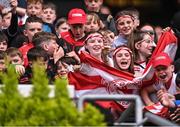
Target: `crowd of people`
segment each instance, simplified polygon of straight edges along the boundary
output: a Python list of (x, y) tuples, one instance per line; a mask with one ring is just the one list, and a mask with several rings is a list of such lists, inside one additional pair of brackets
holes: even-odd
[[(87, 9), (74, 8), (69, 11), (67, 17), (58, 17), (56, 10), (57, 9), (56, 5), (50, 2), (45, 3), (43, 0), (26, 0), (27, 7), (25, 8), (19, 7), (18, 0), (10, 0), (10, 5), (11, 9), (7, 9), (0, 5), (1, 12), (0, 13), (0, 72), (6, 72), (7, 67), (6, 60), (15, 67), (16, 71), (19, 75), (19, 84), (31, 84), (32, 72), (33, 63), (37, 61), (46, 68), (47, 75), (51, 85), (56, 78), (69, 78), (68, 74), (75, 72), (84, 72), (89, 73), (89, 70), (84, 70), (80, 56), (82, 52), (89, 55), (106, 66), (107, 66), (131, 75), (135, 78), (141, 77), (142, 76), (153, 53), (162, 34), (168, 31), (177, 37), (178, 42), (180, 35), (178, 30), (180, 30), (179, 23), (174, 18), (171, 28), (162, 29), (160, 26), (155, 27), (149, 23), (142, 25), (140, 21), (140, 14), (138, 10), (134, 8), (128, 8), (118, 12), (115, 17), (112, 16), (107, 8), (103, 6), (103, 0), (84, 0), (84, 3)], [(154, 82), (141, 88), (124, 92), (122, 88), (124, 94), (135, 94), (140, 95), (145, 105), (152, 105), (159, 101), (166, 107), (175, 109), (170, 118), (168, 118), (178, 123), (180, 122), (179, 114), (180, 108), (179, 90), (180, 86), (179, 57), (179, 46), (176, 55), (174, 59), (166, 53), (162, 52), (156, 55), (152, 60), (152, 65), (156, 77)], [(155, 93), (155, 98), (149, 95)], [(178, 47), (180, 43), (177, 42)]]

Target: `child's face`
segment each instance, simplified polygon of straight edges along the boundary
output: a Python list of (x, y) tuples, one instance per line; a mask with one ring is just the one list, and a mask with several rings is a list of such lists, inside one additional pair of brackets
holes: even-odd
[(28, 5), (27, 6), (27, 15), (30, 16), (34, 15), (38, 17), (39, 17), (42, 11), (42, 4), (38, 2), (36, 3), (32, 3)]
[(101, 6), (103, 2), (103, 0), (85, 0), (85, 4), (88, 10), (94, 12), (99, 12)]
[(166, 66), (160, 65), (155, 68), (155, 73), (158, 79), (164, 83), (167, 83), (171, 78), (173, 74), (174, 70), (174, 65)]
[(11, 24), (12, 13), (10, 12), (8, 13), (7, 14), (3, 16), (2, 23), (2, 24), (4, 28), (8, 28)]
[(56, 14), (55, 10), (54, 10), (50, 8), (45, 8), (47, 9), (43, 9), (42, 12), (41, 17), (44, 22), (48, 23), (53, 24), (56, 18)]
[(153, 40), (154, 41), (155, 36), (153, 27), (149, 25), (146, 25), (141, 28), (142, 31), (146, 31), (150, 33), (149, 34)]
[(95, 32), (99, 30), (100, 28), (100, 27), (97, 21), (95, 21), (94, 17), (92, 15), (88, 15), (87, 17), (87, 21), (85, 25), (85, 31), (88, 32)]
[(61, 77), (67, 77), (69, 71), (68, 70), (68, 64), (59, 62), (57, 69), (57, 74)]
[(119, 34), (124, 35), (126, 36), (131, 34), (134, 28), (134, 23), (132, 19), (132, 17), (127, 15), (128, 16), (123, 16), (118, 19), (119, 21), (117, 23), (117, 29), (119, 33)]
[(0, 51), (6, 51), (8, 46), (6, 41), (2, 41), (1, 43), (0, 41)]
[(71, 27), (70, 28), (75, 39), (80, 39), (84, 36), (85, 26), (84, 24), (73, 24), (69, 26)]
[(121, 70), (128, 70), (130, 66), (131, 62), (131, 54), (126, 50), (123, 49), (117, 52), (115, 57), (116, 61), (116, 62), (118, 66)]
[(145, 34), (142, 41), (134, 45), (139, 45), (135, 47), (138, 47), (138, 52), (143, 55), (143, 56), (148, 57), (152, 55), (153, 49), (155, 46), (155, 44), (152, 40), (151, 36), (149, 34)]
[(89, 39), (88, 39), (86, 44), (85, 47), (89, 52), (92, 56), (97, 56), (101, 55), (102, 51), (102, 50), (104, 47), (103, 43), (103, 39), (99, 37), (93, 37)]
[(71, 28), (69, 26), (66, 22), (62, 24), (58, 27), (57, 32), (58, 33), (65, 32), (69, 30)]
[(29, 42), (32, 42), (32, 39), (35, 33), (43, 31), (42, 30), (42, 23), (36, 22), (30, 22), (32, 23), (27, 23), (27, 27), (24, 32), (25, 36), (27, 36), (29, 40)]
[(6, 68), (5, 61), (6, 60), (2, 59), (0, 61), (0, 70), (1, 72), (5, 70)]
[(112, 32), (110, 33), (109, 33), (105, 35), (104, 36), (104, 46), (111, 46), (114, 40), (115, 36), (113, 32)]
[(48, 53), (50, 56), (53, 56), (54, 52), (57, 51), (59, 46), (58, 45), (56, 41), (52, 39), (53, 40), (49, 40), (48, 44), (44, 44), (44, 48)]
[(23, 65), (23, 61), (21, 57), (18, 55), (14, 56), (8, 56), (9, 59), (11, 64), (18, 64)]

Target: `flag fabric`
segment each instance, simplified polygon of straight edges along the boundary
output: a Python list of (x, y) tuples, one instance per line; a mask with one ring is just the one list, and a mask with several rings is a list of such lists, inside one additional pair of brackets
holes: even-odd
[(168, 117), (169, 113), (168, 112), (168, 108), (163, 106), (160, 102), (157, 103), (149, 106), (145, 106), (144, 110), (147, 111), (148, 111), (159, 116), (164, 117)]

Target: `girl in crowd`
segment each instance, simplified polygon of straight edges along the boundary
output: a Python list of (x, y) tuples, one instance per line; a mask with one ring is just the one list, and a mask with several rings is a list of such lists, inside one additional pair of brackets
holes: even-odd
[(108, 65), (112, 67), (113, 67), (113, 63), (112, 59), (105, 54), (104, 56), (103, 53), (102, 54), (104, 47), (104, 42), (102, 34), (101, 34), (98, 32), (92, 32), (94, 33), (90, 33), (89, 36), (88, 34), (86, 39), (85, 42), (85, 46), (84, 46), (86, 51), (93, 57), (102, 62), (103, 62)]
[(153, 50), (155, 46), (155, 44), (151, 36), (148, 32), (138, 31), (134, 31), (133, 38), (134, 39), (130, 41), (129, 45), (130, 49), (132, 49), (134, 57), (134, 62), (135, 64), (134, 69), (135, 73), (135, 77), (141, 76), (142, 75), (147, 63), (149, 58), (152, 54)]
[(85, 26), (85, 31), (86, 33), (91, 32), (96, 32), (102, 28), (104, 27), (104, 25), (97, 14), (93, 13), (89, 13), (88, 15), (87, 13), (87, 20)]
[(67, 22), (67, 19), (63, 17), (61, 18), (59, 18), (56, 22), (55, 27), (56, 33), (59, 38), (61, 38), (61, 37), (60, 33), (63, 32), (67, 32), (70, 28)]
[(141, 31), (149, 33), (149, 34), (151, 37), (153, 41), (157, 43), (158, 40), (156, 34), (155, 33), (154, 26), (153, 26), (149, 24), (145, 24), (141, 26), (140, 29)]
[(132, 51), (126, 46), (123, 45), (117, 48), (116, 49), (113, 53), (113, 56), (114, 66), (116, 69), (128, 72), (134, 74), (134, 65)]
[(122, 11), (117, 14), (115, 20), (116, 18), (116, 28), (118, 32), (118, 37), (114, 40), (113, 47), (115, 48), (121, 45), (127, 45), (128, 41), (128, 39), (133, 31), (134, 29), (134, 18), (130, 12), (128, 11)]

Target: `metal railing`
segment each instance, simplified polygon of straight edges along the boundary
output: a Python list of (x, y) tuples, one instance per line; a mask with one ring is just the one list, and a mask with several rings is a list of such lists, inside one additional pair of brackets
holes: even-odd
[[(136, 126), (140, 124), (138, 123), (142, 123), (143, 119), (142, 104), (142, 102), (139, 96), (137, 95), (118, 95), (120, 94), (112, 95), (101, 95), (103, 94), (99, 95), (98, 94), (94, 95), (84, 95), (79, 98), (78, 103), (78, 109), (81, 113), (83, 110), (83, 103), (88, 100), (108, 100), (123, 101), (134, 101), (136, 106), (135, 107), (135, 122), (137, 123), (121, 123), (119, 124), (118, 122), (118, 125), (128, 125), (133, 126), (131, 125)], [(141, 126), (142, 125), (138, 126), (141, 127)]]

